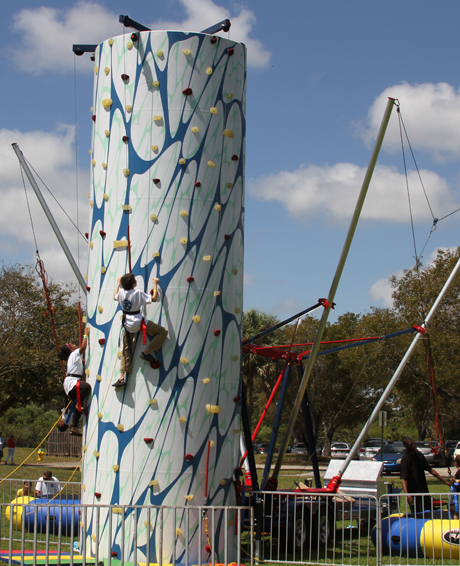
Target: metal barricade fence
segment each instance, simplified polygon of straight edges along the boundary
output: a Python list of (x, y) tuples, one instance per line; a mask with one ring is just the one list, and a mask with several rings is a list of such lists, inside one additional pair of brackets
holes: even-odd
[[(18, 497), (27, 495), (26, 486), (30, 497), (35, 497), (35, 491), (38, 478), (35, 480), (31, 480), (13, 479), (9, 478), (0, 481), (0, 503), (8, 503)], [(62, 482), (60, 494), (61, 499), (68, 499), (70, 500), (81, 499), (81, 482)], [(45, 485), (49, 485), (53, 484), (53, 488), (49, 489), (54, 491), (54, 481), (45, 482)]]
[(56, 562), (57, 555), (68, 554), (62, 560), (70, 564), (98, 564), (101, 559), (110, 565), (113, 560), (135, 564), (139, 562), (165, 564), (199, 564), (232, 563), (253, 565), (254, 549), (253, 544), (254, 520), (253, 509), (248, 507), (201, 507), (85, 505), (64, 503), (57, 498), (53, 500), (16, 504), (0, 503), (0, 557), (11, 564), (12, 556), (23, 563), (26, 557), (36, 565), (38, 557), (41, 563)]

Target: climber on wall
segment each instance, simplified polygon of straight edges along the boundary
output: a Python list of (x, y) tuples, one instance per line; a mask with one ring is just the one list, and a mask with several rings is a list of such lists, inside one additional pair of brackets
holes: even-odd
[(149, 295), (136, 288), (137, 282), (132, 273), (127, 273), (117, 279), (117, 284), (113, 300), (118, 301), (123, 311), (122, 325), (123, 345), (121, 358), (120, 377), (113, 385), (115, 387), (126, 386), (125, 374), (130, 372), (134, 347), (137, 333), (142, 327), (144, 322), (144, 330), (149, 334), (155, 336), (152, 340), (141, 354), (140, 358), (151, 363), (158, 363), (158, 360), (149, 352), (154, 351), (158, 351), (166, 339), (168, 334), (167, 330), (161, 326), (147, 319), (144, 319), (141, 313), (141, 308), (152, 302), (157, 302), (158, 298), (158, 288), (159, 278), (153, 278), (153, 288)]

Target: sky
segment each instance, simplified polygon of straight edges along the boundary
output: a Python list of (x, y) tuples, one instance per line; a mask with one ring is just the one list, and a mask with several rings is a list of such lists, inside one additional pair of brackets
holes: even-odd
[(54, 199), (58, 201), (82, 233), (88, 230), (89, 216), (87, 197), (89, 186), (93, 65), (87, 54), (76, 58), (71, 51), (74, 43), (97, 44), (111, 36), (124, 34), (117, 17), (122, 13), (152, 29), (178, 29), (199, 31), (228, 17), (233, 25), (225, 37), (245, 43), (248, 49), (244, 311), (254, 307), (286, 319), (328, 295), (388, 96), (397, 99), (419, 174), (406, 143), (405, 156), (408, 175), (406, 181), (397, 112), (393, 113), (336, 296), (333, 318), (348, 312), (365, 313), (374, 307), (391, 307), (391, 291), (388, 278), (414, 266), (416, 252), (427, 266), (439, 249), (459, 246), (460, 191), (460, 98), (458, 69), (460, 4), (453, 0), (437, 5), (425, 0), (399, 2), (275, 0), (222, 3), (218, 0), (108, 1), (20, 1), (2, 5), (2, 78), (0, 82), (0, 195), (3, 220), (0, 224), (0, 258), (6, 263), (35, 264), (35, 241), (51, 280), (76, 282), (29, 185), (24, 189), (20, 168), (10, 144), (16, 142), (48, 190), (42, 186), (43, 193), (71, 250), (85, 274), (86, 245)]

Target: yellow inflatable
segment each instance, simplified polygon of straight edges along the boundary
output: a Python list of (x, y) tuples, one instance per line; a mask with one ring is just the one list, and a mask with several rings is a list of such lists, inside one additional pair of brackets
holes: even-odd
[(34, 501), (35, 497), (25, 496), (21, 496), (12, 500), (11, 504), (18, 504), (8, 506), (5, 510), (5, 516), (9, 525), (11, 515), (12, 513), (13, 521), (13, 527), (19, 530), (22, 530), (22, 515), (24, 507), (22, 505), (28, 504), (29, 502)]
[(459, 548), (460, 538), (460, 520), (436, 519), (435, 520), (427, 521), (423, 527), (420, 537), (420, 543), (426, 558), (458, 559), (460, 556)]

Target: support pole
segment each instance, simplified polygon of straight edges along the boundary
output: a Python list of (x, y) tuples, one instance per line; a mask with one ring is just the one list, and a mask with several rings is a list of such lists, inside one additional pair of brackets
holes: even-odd
[(57, 225), (35, 180), (17, 143), (13, 143), (12, 146), (25, 173), (46, 215), (51, 226), (66, 256), (85, 295), (86, 295), (87, 291), (86, 283), (63, 237)]
[(382, 122), (379, 130), (374, 148), (362, 186), (351, 222), (334, 278), (327, 299), (328, 305), (325, 307), (305, 370), (296, 400), (291, 415), (288, 425), (273, 473), (272, 480), (276, 483), (287, 448), (301, 405), (304, 394), (308, 383), (327, 322), (329, 314), (347, 257), (360, 215), (382, 143), (395, 101), (395, 100), (389, 97)]

